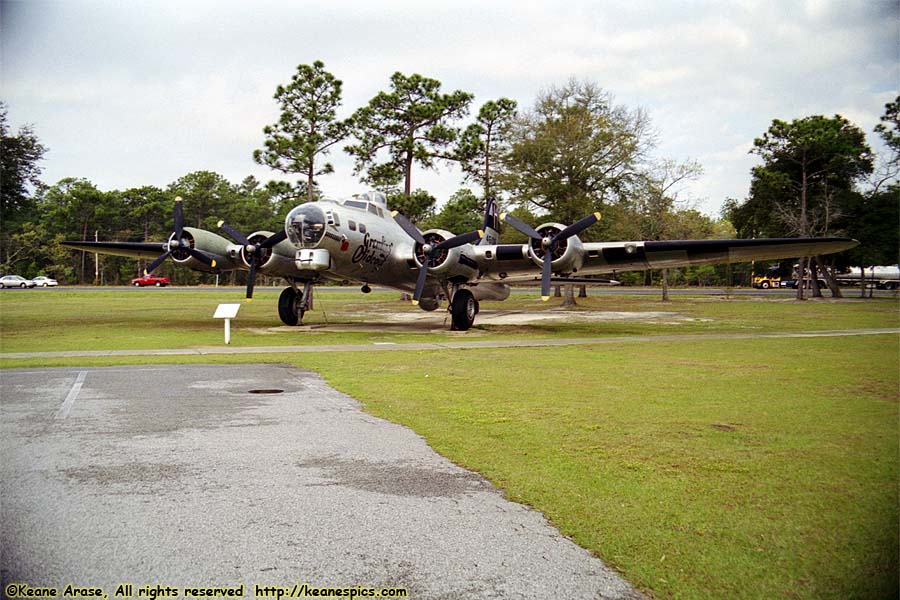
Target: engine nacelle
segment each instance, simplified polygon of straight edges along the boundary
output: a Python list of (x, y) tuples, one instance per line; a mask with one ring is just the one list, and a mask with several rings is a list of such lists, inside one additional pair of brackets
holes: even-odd
[[(191, 247), (215, 259), (216, 267), (211, 267), (197, 260), (184, 250), (173, 250), (171, 257), (176, 263), (197, 271), (212, 272), (232, 270), (240, 268), (240, 262), (231, 256), (230, 249), (234, 245), (224, 238), (214, 233), (201, 229), (189, 227), (184, 227), (182, 237)], [(170, 242), (175, 238), (175, 232), (170, 237)]]
[[(478, 265), (471, 254), (470, 245), (465, 245), (442, 251), (433, 261), (429, 273), (436, 277), (453, 281), (456, 277), (461, 281), (466, 281), (476, 278), (478, 274)], [(429, 244), (438, 244), (455, 236), (447, 230), (433, 229), (423, 232), (423, 236)], [(420, 269), (425, 262), (425, 256), (421, 245), (416, 243), (414, 251), (415, 259)]]
[[(572, 236), (565, 240), (559, 240), (555, 242), (550, 250), (552, 254), (552, 272), (570, 274), (575, 273), (582, 268), (585, 256), (583, 244), (577, 236)], [(543, 268), (545, 251), (540, 240), (530, 239), (529, 253), (532, 260), (538, 267)], [(563, 224), (555, 223), (545, 223), (536, 228), (537, 232), (545, 238), (554, 236), (566, 228)]]
[[(297, 269), (294, 263), (294, 256), (296, 248), (288, 241), (282, 241), (274, 246), (263, 250), (262, 259), (258, 267), (258, 272), (270, 276), (287, 276), (295, 273)], [(246, 269), (250, 269), (250, 262), (246, 247), (240, 244), (230, 243), (226, 254), (232, 261)], [(265, 230), (261, 230), (252, 233), (247, 238), (252, 244), (257, 245), (261, 244), (275, 233)]]

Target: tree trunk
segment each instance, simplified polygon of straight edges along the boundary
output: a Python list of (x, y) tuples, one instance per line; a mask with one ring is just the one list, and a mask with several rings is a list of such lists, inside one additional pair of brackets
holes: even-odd
[(574, 284), (565, 284), (565, 294), (563, 303), (563, 307), (573, 306), (577, 306), (574, 295)]
[(806, 257), (801, 257), (798, 264), (798, 274), (796, 299), (801, 300), (805, 300), (805, 294), (804, 290), (806, 279)]
[(825, 264), (824, 259), (820, 256), (816, 256), (814, 259), (817, 266), (833, 297), (838, 298), (843, 298), (842, 293), (835, 279), (830, 271)]
[(581, 298), (587, 298), (586, 285), (581, 285), (579, 291), (578, 297)]
[(554, 285), (554, 297), (561, 297), (562, 295), (561, 291), (561, 287), (560, 285), (556, 285), (555, 287)]
[(661, 269), (662, 283), (662, 301), (669, 301), (668, 278), (668, 269)]
[(823, 297), (818, 281), (818, 276), (816, 270), (816, 262), (814, 258), (810, 257), (809, 261), (811, 296), (815, 298), (819, 298)]
[(405, 185), (404, 187), (405, 195), (409, 198), (411, 194), (411, 177), (413, 161), (413, 155), (411, 150), (407, 154), (405, 162)]

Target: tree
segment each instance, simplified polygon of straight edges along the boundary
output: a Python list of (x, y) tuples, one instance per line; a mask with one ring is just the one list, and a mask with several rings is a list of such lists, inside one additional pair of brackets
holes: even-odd
[(483, 223), (483, 204), (475, 194), (469, 188), (463, 188), (453, 194), (438, 214), (428, 219), (424, 225), (428, 228), (444, 229), (457, 234), (480, 229)]
[[(218, 221), (225, 212), (234, 197), (231, 186), (225, 177), (217, 173), (209, 171), (196, 171), (180, 178), (168, 186), (168, 192), (172, 197), (179, 196), (184, 199), (184, 205), (185, 224), (193, 223), (195, 227), (202, 228), (214, 229)], [(172, 212), (173, 206), (169, 206), (164, 223), (168, 226), (173, 222)]]
[(483, 188), (484, 198), (493, 198), (491, 163), (503, 152), (507, 139), (507, 133), (511, 123), (516, 114), (517, 103), (507, 98), (500, 98), (499, 100), (486, 102), (481, 108), (475, 123), (468, 126), (462, 133), (457, 150), (461, 167), (468, 180), (477, 182)]
[(316, 61), (311, 65), (299, 65), (289, 84), (278, 86), (274, 97), (281, 107), (281, 115), (278, 123), (264, 127), (265, 140), (264, 149), (254, 151), (253, 157), (256, 162), (285, 173), (303, 173), (306, 177), (308, 202), (313, 200), (317, 176), (334, 172), (330, 162), (316, 168), (316, 160), (319, 155), (327, 155), (331, 147), (345, 139), (349, 135), (350, 126), (348, 122), (336, 120), (336, 110), (341, 104), (341, 81), (325, 70), (323, 61)]
[[(46, 190), (39, 199), (40, 222), (46, 230), (48, 238), (57, 233), (65, 234), (69, 239), (91, 240), (100, 233), (117, 237), (121, 227), (121, 207), (119, 194), (103, 192), (92, 183), (84, 179), (66, 178)], [(73, 257), (71, 265), (72, 273), (77, 273), (81, 284), (87, 282), (87, 253), (82, 252), (80, 257)]]
[(648, 116), (640, 109), (630, 111), (622, 106), (614, 106), (612, 96), (593, 83), (572, 80), (562, 87), (555, 87), (539, 95), (533, 110), (516, 118), (509, 132), (510, 150), (504, 161), (503, 187), (512, 193), (518, 203), (537, 207), (564, 223), (571, 223), (584, 216), (624, 197), (633, 183), (648, 149), (653, 143)]
[(11, 223), (22, 220), (23, 215), (34, 209), (34, 203), (28, 191), (28, 185), (38, 187), (41, 170), (38, 164), (46, 151), (45, 147), (41, 145), (30, 124), (20, 128), (17, 135), (11, 135), (7, 121), (7, 106), (0, 101), (0, 219), (4, 224), (4, 228), (9, 228)]
[[(391, 78), (392, 92), (381, 92), (371, 99), (368, 105), (357, 110), (352, 117), (353, 131), (360, 143), (344, 147), (355, 159), (355, 174), (366, 171), (365, 181), (379, 188), (388, 188), (403, 182), (403, 193), (408, 196), (412, 193), (412, 170), (415, 163), (426, 169), (434, 168), (436, 160), (456, 160), (449, 149), (459, 133), (451, 124), (466, 115), (473, 95), (459, 90), (449, 94), (440, 93), (441, 82), (415, 74), (408, 77), (396, 71)], [(389, 156), (385, 159), (382, 151), (386, 151)]]
[(880, 158), (872, 182), (872, 194), (876, 196), (885, 185), (892, 185), (896, 186), (898, 175), (900, 175), (900, 95), (894, 101), (885, 105), (885, 114), (880, 118), (880, 122), (874, 129), (883, 140), (888, 150), (888, 156)]
[(423, 189), (417, 189), (411, 193), (404, 193), (396, 191), (387, 195), (388, 206), (404, 215), (414, 224), (433, 216), (436, 202), (436, 198)]
[[(753, 152), (763, 158), (764, 164), (753, 169), (753, 177), (756, 193), (770, 195), (777, 215), (793, 234), (803, 237), (827, 233), (839, 209), (836, 200), (840, 198), (840, 192), (851, 190), (856, 180), (873, 171), (873, 157), (863, 132), (840, 115), (833, 117), (813, 116), (795, 120), (790, 123), (776, 119), (763, 137), (755, 139)], [(807, 259), (801, 258), (800, 267), (801, 283), (798, 287), (798, 299), (803, 299)], [(826, 280), (831, 279), (826, 269), (821, 269)], [(817, 293), (817, 277), (811, 277)], [(830, 285), (835, 292), (838, 286), (832, 281)], [(823, 268), (821, 259), (817, 257), (815, 262)]]

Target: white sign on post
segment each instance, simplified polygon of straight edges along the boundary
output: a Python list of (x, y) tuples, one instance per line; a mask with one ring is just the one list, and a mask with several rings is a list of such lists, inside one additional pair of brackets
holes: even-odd
[(224, 319), (224, 337), (226, 345), (230, 343), (230, 320), (236, 317), (241, 304), (219, 304), (212, 318), (219, 318)]

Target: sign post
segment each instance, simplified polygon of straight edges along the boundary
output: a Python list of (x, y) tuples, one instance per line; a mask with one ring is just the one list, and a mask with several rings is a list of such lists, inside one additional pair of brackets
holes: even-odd
[(231, 319), (236, 317), (241, 304), (219, 304), (212, 318), (220, 318), (224, 319), (224, 335), (225, 345), (230, 344), (230, 323)]

